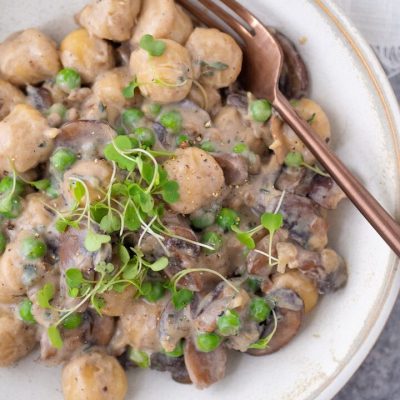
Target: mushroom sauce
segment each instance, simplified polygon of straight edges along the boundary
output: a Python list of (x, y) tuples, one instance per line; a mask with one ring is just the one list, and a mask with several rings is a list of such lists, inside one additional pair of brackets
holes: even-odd
[[(343, 259), (328, 246), (327, 210), (334, 209), (345, 196), (332, 179), (316, 165), (316, 161), (290, 128), (279, 117), (268, 102), (242, 90), (237, 80), (243, 63), (242, 50), (231, 36), (214, 29), (197, 26), (179, 5), (170, 0), (94, 0), (75, 16), (80, 27), (66, 36), (59, 45), (36, 28), (15, 33), (0, 44), (0, 225), (0, 366), (9, 366), (39, 347), (41, 361), (50, 364), (64, 364), (62, 383), (65, 400), (125, 399), (127, 391), (126, 368), (137, 367), (168, 371), (175, 381), (205, 388), (224, 378), (229, 350), (260, 357), (278, 351), (300, 332), (304, 316), (315, 308), (320, 297), (345, 285), (347, 273)], [(327, 143), (331, 134), (329, 119), (319, 105), (307, 98), (308, 82), (307, 69), (292, 43), (281, 33), (275, 32), (286, 56), (280, 86), (297, 111)]]

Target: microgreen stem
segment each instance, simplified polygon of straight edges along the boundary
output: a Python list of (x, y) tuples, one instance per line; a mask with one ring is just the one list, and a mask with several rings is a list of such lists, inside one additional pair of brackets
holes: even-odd
[(303, 161), (301, 165), (316, 173), (325, 177), (329, 177), (330, 175), (322, 171), (319, 167), (315, 166), (315, 167), (311, 165), (304, 162)]
[(254, 249), (253, 251), (266, 257), (270, 259), (268, 260), (272, 260), (278, 262), (279, 260), (275, 257), (272, 256), (272, 255), (257, 249)]
[(279, 211), (282, 205), (284, 197), (285, 197), (286, 193), (286, 192), (284, 189), (283, 192), (282, 192), (279, 200), (275, 210), (274, 213), (275, 214), (277, 214)]
[(174, 282), (173, 287), (176, 292), (177, 288), (177, 285), (182, 278), (187, 275), (191, 273), (197, 273), (195, 272), (204, 273), (208, 273), (216, 275), (238, 293), (240, 293), (239, 292), (238, 288), (234, 285), (227, 279), (221, 274), (216, 271), (210, 269), (204, 268), (193, 268), (189, 269), (186, 269), (177, 273), (171, 278), (171, 282)]

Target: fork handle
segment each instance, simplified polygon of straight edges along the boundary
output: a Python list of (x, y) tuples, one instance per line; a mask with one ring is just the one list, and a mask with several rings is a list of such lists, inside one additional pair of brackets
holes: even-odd
[(400, 258), (400, 226), (385, 210), (371, 194), (349, 170), (335, 154), (331, 151), (327, 145), (312, 129), (309, 124), (300, 118), (289, 102), (280, 91), (277, 91), (273, 105), (285, 122), (289, 125), (341, 188), (347, 196), (396, 254)]

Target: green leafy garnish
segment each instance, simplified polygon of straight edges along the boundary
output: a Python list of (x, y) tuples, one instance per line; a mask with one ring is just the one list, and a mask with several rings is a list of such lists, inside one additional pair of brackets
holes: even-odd
[(85, 238), (84, 243), (85, 248), (90, 252), (95, 252), (99, 250), (103, 244), (109, 243), (111, 240), (111, 236), (97, 233), (92, 230), (89, 230)]
[(194, 294), (193, 292), (187, 289), (181, 289), (179, 290), (174, 292), (172, 297), (172, 301), (174, 305), (174, 306), (177, 310), (181, 310), (184, 308), (193, 300)]
[(135, 95), (135, 91), (139, 86), (139, 84), (136, 78), (128, 84), (124, 89), (123, 87), (122, 93), (125, 98), (130, 99), (134, 97)]
[(200, 62), (201, 71), (201, 75), (208, 77), (213, 76), (216, 71), (223, 71), (229, 68), (229, 67), (230, 66), (225, 63), (218, 61), (212, 62), (204, 61), (204, 60)]
[(128, 352), (128, 358), (138, 366), (138, 367), (143, 368), (149, 368), (150, 366), (150, 358), (148, 354), (146, 352), (137, 350), (130, 348)]
[(36, 295), (36, 297), (39, 307), (47, 309), (51, 308), (50, 301), (53, 299), (55, 292), (54, 284), (48, 283), (43, 286), (43, 288), (38, 291)]
[(264, 338), (259, 339), (258, 341), (254, 343), (249, 346), (249, 349), (254, 349), (263, 350), (267, 348), (271, 340), (275, 334), (277, 329), (278, 323), (276, 314), (274, 310), (272, 310), (272, 312), (274, 320), (274, 327), (271, 333)]
[(58, 327), (53, 325), (48, 328), (47, 332), (50, 342), (53, 347), (57, 349), (61, 349), (63, 346), (63, 341), (60, 333)]
[(160, 40), (156, 40), (153, 36), (149, 34), (146, 34), (141, 37), (139, 44), (140, 47), (146, 51), (152, 56), (158, 57), (163, 55), (166, 49), (166, 44), (164, 41)]
[(297, 167), (295, 168), (303, 167), (307, 168), (312, 171), (322, 176), (329, 177), (329, 174), (328, 174), (324, 172), (317, 166), (313, 166), (305, 162), (303, 156), (300, 152), (295, 151), (293, 152), (289, 152), (285, 158), (284, 162), (286, 166), (291, 167)]

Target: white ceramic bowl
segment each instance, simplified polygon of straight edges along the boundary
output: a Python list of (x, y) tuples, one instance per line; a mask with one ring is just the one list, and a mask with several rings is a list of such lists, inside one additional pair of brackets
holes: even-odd
[[(306, 322), (299, 336), (280, 352), (263, 358), (254, 358), (246, 355), (234, 357), (230, 360), (227, 376), (223, 381), (208, 390), (198, 391), (192, 387), (175, 384), (168, 375), (152, 371), (131, 371), (129, 399), (144, 400), (158, 400), (166, 398), (200, 400), (209, 399), (228, 400), (313, 400), (331, 399), (350, 377), (365, 357), (377, 338), (389, 314), (400, 287), (398, 260), (383, 242), (349, 203), (344, 203), (331, 217), (331, 245), (343, 255), (348, 263), (350, 275), (345, 289), (324, 298)], [(274, 25), (296, 42), (309, 68), (312, 84), (312, 97), (322, 105), (329, 115), (333, 129), (333, 144), (337, 152), (391, 213), (398, 216), (399, 204), (399, 146), (400, 117), (397, 103), (384, 74), (373, 53), (357, 31), (336, 7), (328, 0), (241, 0), (268, 25)], [(59, 41), (73, 26), (73, 16), (86, 0), (50, 0), (0, 0), (1, 18), (0, 39), (17, 30), (34, 26), (40, 27)], [(62, 399), (59, 368), (47, 368), (38, 363), (34, 356), (13, 368), (0, 370), (0, 400), (23, 400)]]

